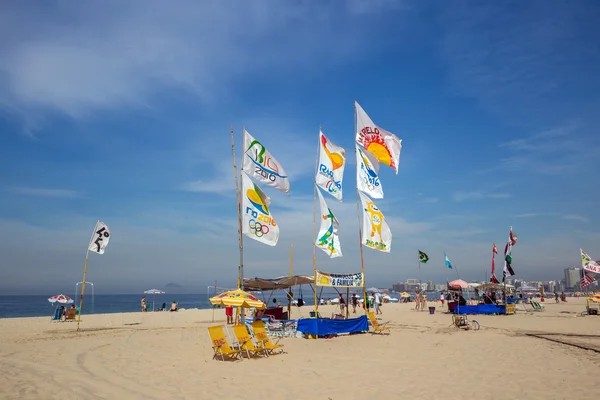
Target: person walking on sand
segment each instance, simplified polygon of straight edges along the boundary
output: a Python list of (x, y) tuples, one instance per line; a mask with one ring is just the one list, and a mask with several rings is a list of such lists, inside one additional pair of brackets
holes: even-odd
[(377, 314), (382, 314), (381, 307), (381, 298), (379, 293), (374, 293), (374, 302), (376, 313)]
[(141, 310), (142, 312), (146, 312), (147, 310), (147, 305), (146, 298), (144, 295), (141, 300)]
[(351, 301), (353, 309), (353, 313), (356, 314), (356, 308), (358, 304), (358, 300), (356, 294), (354, 293), (351, 298)]
[(420, 293), (418, 290), (415, 294), (415, 310), (418, 311), (420, 310), (420, 303), (421, 305), (420, 297)]
[(427, 307), (427, 297), (426, 293), (422, 293), (421, 296), (421, 311), (424, 311)]
[(440, 297), (440, 299), (442, 307), (444, 306), (445, 298), (443, 292), (441, 292)]

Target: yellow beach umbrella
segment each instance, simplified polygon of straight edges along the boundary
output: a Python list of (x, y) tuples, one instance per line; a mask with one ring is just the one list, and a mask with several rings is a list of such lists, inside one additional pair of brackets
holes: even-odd
[(228, 291), (220, 294), (209, 299), (210, 302), (215, 305), (219, 305), (239, 307), (250, 308), (265, 309), (266, 305), (260, 300), (256, 297), (251, 294), (246, 292), (239, 289), (235, 289), (237, 290)]

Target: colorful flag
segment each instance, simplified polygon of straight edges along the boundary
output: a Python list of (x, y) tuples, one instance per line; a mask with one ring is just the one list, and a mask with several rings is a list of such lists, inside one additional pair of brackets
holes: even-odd
[(429, 258), (427, 254), (419, 250), (418, 249), (418, 254), (419, 262), (423, 263), (423, 264), (428, 262), (429, 260)]
[(449, 269), (453, 269), (452, 263), (450, 261), (446, 253), (447, 252), (444, 252), (445, 264)]
[(505, 260), (503, 274), (503, 282), (507, 276), (511, 276), (515, 275), (514, 271), (512, 267), (512, 247), (516, 244), (517, 240), (517, 236), (513, 232), (511, 226), (509, 235), (509, 239), (505, 247), (504, 256), (505, 254)]
[(378, 161), (393, 168), (397, 174), (399, 165), (401, 148), (402, 148), (401, 141), (397, 136), (377, 126), (373, 122), (359, 104), (355, 100), (356, 123), (357, 133), (356, 131), (355, 141), (376, 157)]
[(379, 199), (384, 197), (383, 189), (378, 176), (379, 168), (379, 163), (375, 157), (371, 153), (362, 150), (360, 146), (355, 146), (357, 162), (357, 189), (365, 193), (372, 198)]
[(362, 244), (368, 247), (385, 252), (389, 253), (391, 249), (392, 238), (392, 234), (386, 221), (384, 216), (372, 200), (367, 196), (361, 192), (359, 192), (360, 197), (363, 210)]
[(582, 288), (584, 288), (594, 283), (595, 279), (592, 274), (588, 271), (584, 269), (582, 269), (581, 276), (581, 281), (580, 283)]
[(342, 255), (341, 247), (338, 234), (338, 230), (339, 224), (337, 219), (328, 207), (319, 189), (317, 189), (321, 211), (321, 223), (320, 230), (317, 236), (316, 246), (325, 252), (330, 258), (341, 257)]
[(253, 137), (244, 129), (243, 147), (244, 151), (242, 158), (242, 168), (245, 173), (265, 184), (281, 191), (288, 194), (290, 190), (290, 185), (288, 177), (282, 166), (260, 142)]
[(279, 236), (279, 228), (274, 219), (269, 209), (271, 200), (257, 185), (253, 183), (246, 173), (241, 174), (242, 180), (241, 190), (242, 202), (242, 232), (249, 237), (262, 243), (272, 246), (277, 244)]
[(319, 134), (320, 138), (319, 164), (315, 180), (316, 184), (332, 196), (341, 201), (342, 199), (342, 184), (345, 165), (345, 150), (328, 140), (321, 131)]
[(493, 245), (492, 256), (492, 260), (491, 275), (490, 282), (493, 283), (499, 283), (499, 282), (495, 275), (495, 254), (499, 253), (498, 252), (495, 242)]
[(600, 273), (600, 267), (597, 262), (593, 260), (581, 249), (580, 250), (582, 261), (582, 268), (588, 271), (596, 273)]
[(94, 232), (88, 246), (88, 250), (100, 254), (104, 254), (105, 249), (109, 242), (110, 238), (110, 231), (106, 224), (98, 220), (94, 230)]

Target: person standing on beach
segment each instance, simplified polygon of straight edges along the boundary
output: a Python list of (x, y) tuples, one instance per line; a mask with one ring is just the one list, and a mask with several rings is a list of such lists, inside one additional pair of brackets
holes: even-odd
[(420, 296), (420, 292), (417, 291), (415, 294), (415, 310), (418, 311), (420, 310), (420, 303), (421, 305)]
[(356, 294), (354, 293), (351, 298), (351, 301), (353, 309), (353, 313), (355, 314), (356, 312), (356, 308), (358, 304), (358, 300)]
[(382, 314), (381, 307), (381, 298), (379, 293), (374, 293), (374, 302), (376, 313), (377, 314)]
[(227, 324), (233, 324), (233, 308), (231, 305), (227, 305), (229, 306), (226, 306), (225, 311), (227, 319)]
[(443, 292), (441, 292), (440, 297), (441, 305), (444, 306), (445, 297), (444, 296)]
[(141, 310), (142, 312), (146, 312), (147, 310), (147, 305), (146, 298), (144, 295), (141, 300)]

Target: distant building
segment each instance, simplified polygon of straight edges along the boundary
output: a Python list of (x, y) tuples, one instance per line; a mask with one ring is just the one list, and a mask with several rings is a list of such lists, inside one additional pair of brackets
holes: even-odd
[(434, 289), (434, 285), (432, 281), (430, 281), (432, 280), (428, 281), (427, 286), (427, 290), (429, 291), (433, 291)]
[(569, 267), (564, 270), (565, 278), (565, 284), (566, 290), (578, 289), (580, 284), (581, 268)]

